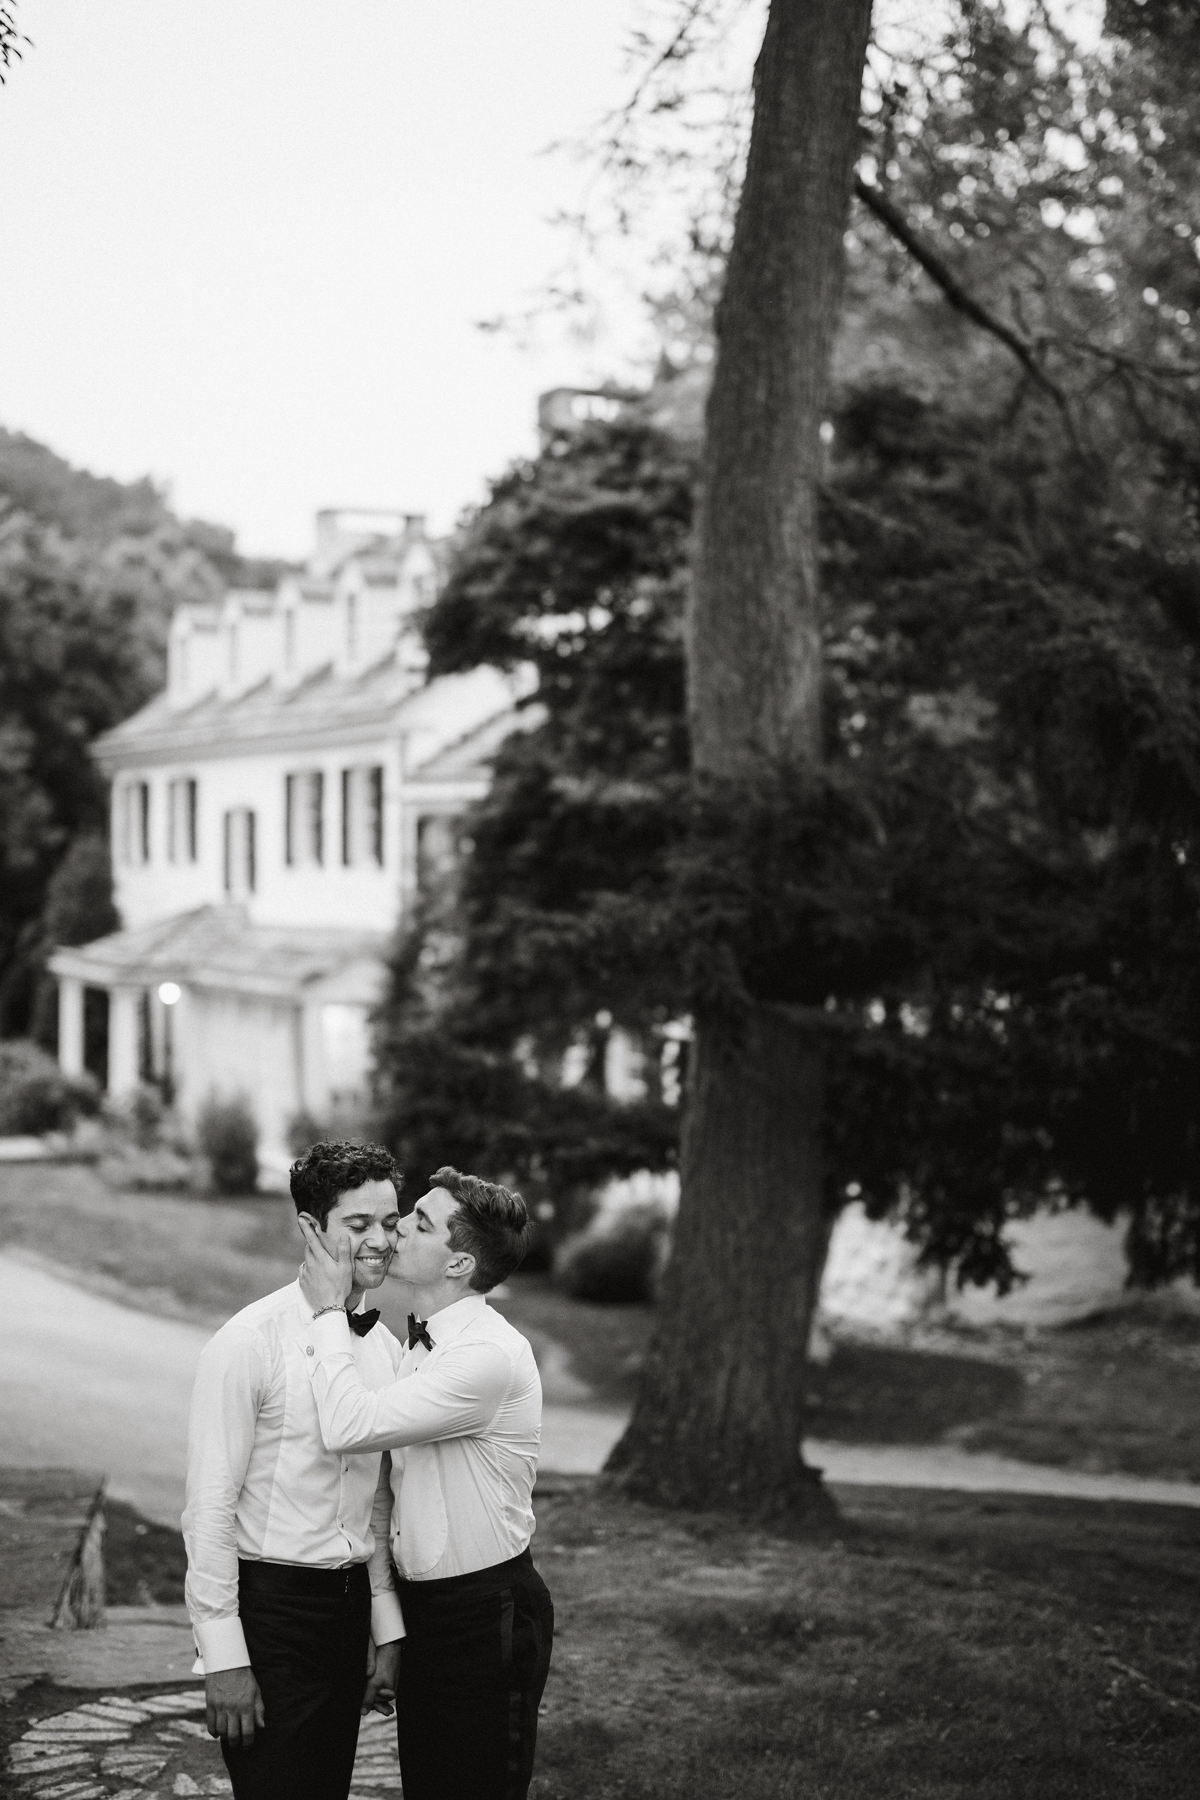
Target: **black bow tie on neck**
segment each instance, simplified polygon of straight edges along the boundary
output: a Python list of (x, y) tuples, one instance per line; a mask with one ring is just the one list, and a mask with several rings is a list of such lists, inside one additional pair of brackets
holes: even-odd
[(415, 1314), (409, 1313), (408, 1318), (408, 1344), (409, 1350), (420, 1343), (430, 1350), (434, 1347), (428, 1332), (426, 1322), (417, 1318)]
[(380, 1312), (376, 1309), (360, 1314), (347, 1312), (347, 1317), (351, 1328), (355, 1335), (362, 1337), (370, 1332), (380, 1317)]

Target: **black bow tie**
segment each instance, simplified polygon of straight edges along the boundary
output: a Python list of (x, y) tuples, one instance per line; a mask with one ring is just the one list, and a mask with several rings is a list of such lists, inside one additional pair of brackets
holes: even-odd
[(428, 1332), (426, 1322), (417, 1318), (415, 1314), (409, 1313), (408, 1318), (408, 1344), (409, 1350), (420, 1343), (430, 1350), (434, 1347)]
[(347, 1313), (347, 1317), (352, 1330), (356, 1335), (361, 1337), (370, 1332), (380, 1317), (380, 1312), (376, 1309), (361, 1314)]

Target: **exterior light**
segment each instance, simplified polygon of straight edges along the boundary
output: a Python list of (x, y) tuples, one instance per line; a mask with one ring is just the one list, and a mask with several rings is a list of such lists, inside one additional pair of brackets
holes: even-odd
[(182, 988), (177, 984), (167, 980), (161, 984), (157, 991), (160, 1002), (167, 1007), (175, 1005), (182, 997)]

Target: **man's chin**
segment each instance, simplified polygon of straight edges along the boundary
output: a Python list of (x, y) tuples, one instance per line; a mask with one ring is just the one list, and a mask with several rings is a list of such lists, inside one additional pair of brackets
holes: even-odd
[(364, 1264), (356, 1258), (354, 1266), (354, 1286), (362, 1291), (376, 1288), (382, 1284), (388, 1272), (388, 1261), (384, 1259), (377, 1263)]

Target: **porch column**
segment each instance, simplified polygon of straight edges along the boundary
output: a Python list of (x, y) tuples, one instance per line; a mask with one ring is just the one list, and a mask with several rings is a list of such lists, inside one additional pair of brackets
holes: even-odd
[(108, 1093), (117, 1099), (139, 1085), (139, 1028), (138, 1011), (140, 990), (114, 987), (109, 994), (108, 1057)]
[(58, 981), (58, 1060), (63, 1073), (71, 1078), (84, 1074), (84, 991), (82, 981), (75, 977), (59, 976)]
[(301, 1011), (301, 1103), (304, 1110), (317, 1121), (323, 1121), (329, 1105), (328, 1081), (326, 1076), (321, 1011), (321, 1004), (310, 1002), (303, 1005)]

